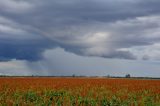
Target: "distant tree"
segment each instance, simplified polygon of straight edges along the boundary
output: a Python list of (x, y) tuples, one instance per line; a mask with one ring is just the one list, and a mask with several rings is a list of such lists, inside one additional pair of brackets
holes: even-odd
[(72, 77), (75, 77), (77, 75), (73, 74)]
[(107, 77), (110, 78), (111, 77), (108, 73)]
[(124, 77), (129, 78), (132, 76), (130, 74), (125, 74), (127, 75)]

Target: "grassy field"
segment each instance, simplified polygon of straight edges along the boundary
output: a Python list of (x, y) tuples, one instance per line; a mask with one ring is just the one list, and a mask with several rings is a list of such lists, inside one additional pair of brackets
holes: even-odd
[(94, 78), (49, 78), (23, 77), (19, 78), (11, 77), (5, 78), (0, 78), (0, 106), (160, 106), (160, 80), (144, 80), (128, 79)]

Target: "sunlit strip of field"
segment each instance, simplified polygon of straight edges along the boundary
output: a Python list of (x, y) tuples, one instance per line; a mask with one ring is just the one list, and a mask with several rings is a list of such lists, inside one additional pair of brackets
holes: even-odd
[(34, 78), (30, 77), (26, 78), (13, 78), (9, 77), (11, 78), (0, 78), (0, 106), (10, 106), (14, 105), (25, 106), (76, 106), (160, 106), (160, 80), (147, 80), (125, 79), (120, 79), (98, 78), (46, 78)]

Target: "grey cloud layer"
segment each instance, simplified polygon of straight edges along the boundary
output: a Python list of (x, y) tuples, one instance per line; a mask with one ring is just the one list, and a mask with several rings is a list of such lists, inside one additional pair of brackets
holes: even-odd
[[(79, 55), (88, 56), (96, 56), (108, 58), (113, 58), (136, 59), (138, 58), (147, 60), (146, 59), (158, 57), (156, 49), (154, 53), (147, 52), (151, 46), (152, 47), (156, 48), (160, 41), (159, 31), (160, 25), (159, 19), (160, 21), (159, 9), (160, 1), (154, 0), (106, 0), (87, 0), (83, 1), (79, 0), (63, 0), (59, 1), (53, 0), (30, 0), (26, 1), (22, 0), (0, 0), (0, 39), (1, 43), (5, 38), (6, 42), (1, 44), (0, 49), (1, 51), (0, 60), (7, 60), (15, 58), (17, 59), (36, 60), (41, 59), (41, 53), (47, 49), (52, 47), (59, 46), (63, 48), (67, 51), (72, 52)], [(34, 51), (27, 54), (28, 55), (22, 55), (27, 51)], [(12, 42), (17, 42), (17, 45), (13, 45)], [(23, 40), (27, 40), (23, 44), (21, 43)], [(13, 54), (8, 55), (11, 51)], [(9, 42), (6, 40), (12, 40)], [(31, 44), (30, 42), (36, 42)], [(145, 51), (145, 54), (141, 54)], [(7, 47), (3, 47), (7, 45)], [(18, 56), (22, 56), (21, 58)], [(137, 52), (140, 51), (141, 53)]]

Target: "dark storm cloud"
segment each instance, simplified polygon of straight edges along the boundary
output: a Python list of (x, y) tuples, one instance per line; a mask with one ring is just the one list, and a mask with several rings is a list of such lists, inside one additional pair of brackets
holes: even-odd
[(38, 61), (36, 60), (42, 59), (42, 55), (41, 54), (45, 49), (53, 47), (49, 42), (47, 44), (46, 41), (39, 41), (31, 40), (33, 41), (29, 40), (31, 41), (24, 40), (20, 41), (16, 40), (12, 40), (2, 39), (4, 40), (0, 40), (0, 61), (8, 61), (12, 59), (21, 60)]
[[(155, 0), (152, 1), (148, 0), (147, 1), (141, 0), (106, 0), (87, 0), (83, 1), (77, 0), (71, 0), (67, 1), (63, 0), (59, 1), (53, 0), (41, 1), (43, 0), (21, 1), (23, 0), (18, 1), (6, 0), (6, 2), (2, 0), (1, 2), (3, 2), (0, 4), (6, 4), (6, 6), (1, 6), (1, 13), (12, 18), (20, 23), (31, 24), (32, 24), (38, 27), (48, 28), (49, 27), (57, 26), (63, 27), (60, 25), (70, 25), (84, 23), (88, 22), (87, 23), (95, 21), (110, 22), (120, 20), (137, 17), (138, 16), (144, 16), (154, 14), (158, 14), (159, 12), (159, 6), (160, 2)], [(15, 3), (17, 7), (18, 8), (11, 8), (12, 6), (15, 7)], [(25, 7), (21, 9), (20, 10), (21, 6), (26, 5), (28, 6), (23, 6)], [(10, 11), (9, 11), (7, 7), (11, 7)], [(14, 3), (13, 3), (9, 5), (10, 2), (16, 2)]]
[[(150, 46), (160, 42), (159, 31), (160, 25), (159, 18), (160, 20), (159, 9), (160, 1), (154, 0), (88, 0), (83, 1), (81, 0), (44, 0), (26, 0), (28, 1), (20, 0), (0, 0), (0, 45), (0, 60), (20, 59), (29, 60), (38, 60), (42, 58), (41, 53), (45, 51), (46, 49), (59, 46), (65, 50), (79, 55), (90, 56), (96, 56), (108, 58), (114, 58), (135, 59), (140, 56), (137, 52), (139, 48), (134, 47), (145, 46), (140, 51), (146, 51)], [(140, 58), (147, 57), (151, 57), (156, 54), (153, 53), (152, 56), (148, 56), (148, 52), (144, 52), (147, 54), (141, 54)], [(7, 42), (2, 42), (4, 38), (8, 40)], [(36, 43), (30, 43), (35, 39)]]

